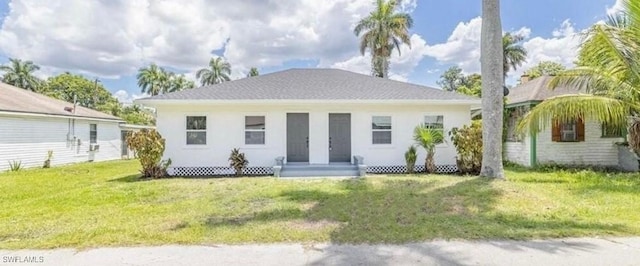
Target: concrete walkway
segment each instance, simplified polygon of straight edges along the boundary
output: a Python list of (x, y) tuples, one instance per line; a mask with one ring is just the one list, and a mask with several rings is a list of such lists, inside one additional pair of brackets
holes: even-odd
[[(396, 246), (392, 245), (339, 245), (323, 244), (309, 245), (291, 244), (220, 246), (177, 246), (102, 248), (78, 251), (71, 249), (41, 250), (0, 250), (0, 265), (194, 265), (387, 265), (579, 265), (640, 265), (640, 237), (638, 238), (582, 238), (536, 241), (437, 241)], [(8, 263), (9, 258), (18, 258), (23, 261), (16, 263)], [(33, 262), (25, 262), (26, 258)]]

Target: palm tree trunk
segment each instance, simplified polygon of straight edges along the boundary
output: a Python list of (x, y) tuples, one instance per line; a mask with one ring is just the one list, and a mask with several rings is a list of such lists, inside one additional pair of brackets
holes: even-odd
[(503, 89), (504, 83), (502, 31), (500, 12), (500, 5), (499, 0), (483, 0), (482, 5), (481, 55), (482, 95), (483, 142), (483, 154), (482, 167), (480, 175), (486, 177), (504, 179), (502, 160), (503, 100)]

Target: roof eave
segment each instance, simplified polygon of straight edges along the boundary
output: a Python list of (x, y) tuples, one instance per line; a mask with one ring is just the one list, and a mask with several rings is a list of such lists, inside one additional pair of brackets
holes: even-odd
[(209, 105), (213, 104), (218, 105), (228, 105), (245, 104), (249, 105), (290, 104), (325, 104), (329, 103), (342, 104), (423, 104), (446, 105), (481, 105), (481, 99), (453, 99), (449, 100), (421, 99), (395, 99), (373, 100), (368, 99), (364, 100), (355, 99), (351, 100), (311, 99), (307, 100), (293, 99), (251, 100), (223, 100), (201, 99), (197, 100), (189, 99), (139, 99), (134, 101), (135, 103), (154, 107), (158, 106), (177, 105), (183, 105), (187, 104), (192, 105)]

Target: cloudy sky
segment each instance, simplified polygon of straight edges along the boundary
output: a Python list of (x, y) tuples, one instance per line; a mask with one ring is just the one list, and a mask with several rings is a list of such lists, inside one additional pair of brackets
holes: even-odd
[[(37, 75), (45, 77), (68, 71), (82, 74), (89, 78), (98, 78), (121, 100), (129, 101), (141, 94), (135, 80), (136, 69), (154, 62), (174, 72), (183, 73), (192, 78), (196, 70), (205, 66), (212, 56), (223, 56), (232, 64), (233, 76), (237, 78), (245, 75), (250, 67), (257, 66), (262, 74), (295, 67), (328, 67), (345, 69), (366, 74), (370, 73), (369, 58), (359, 55), (357, 38), (352, 31), (354, 24), (371, 10), (373, 0), (242, 0), (233, 1), (213, 0), (0, 0), (0, 63), (6, 63), (9, 58), (19, 58), (33, 61), (42, 67)], [(481, 0), (402, 0), (402, 9), (412, 14), (415, 24), (411, 31), (411, 49), (404, 47), (392, 57), (391, 78), (426, 85), (433, 86), (444, 70), (453, 65), (458, 65), (467, 73), (479, 72), (481, 14)], [(608, 13), (620, 9), (620, 0), (501, 0), (504, 31), (518, 32), (526, 37), (523, 45), (529, 51), (528, 62), (521, 68), (526, 69), (542, 60), (553, 60), (571, 67), (580, 40), (577, 34), (594, 23), (605, 19)], [(511, 84), (520, 74), (519, 70), (510, 79)]]

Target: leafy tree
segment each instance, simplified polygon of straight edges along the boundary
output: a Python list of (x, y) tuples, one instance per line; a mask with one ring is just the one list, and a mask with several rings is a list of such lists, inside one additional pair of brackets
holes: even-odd
[(196, 76), (197, 79), (200, 79), (201, 84), (204, 86), (210, 85), (217, 84), (230, 80), (231, 70), (231, 65), (227, 62), (221, 57), (211, 58), (209, 64), (209, 68), (203, 68), (197, 71)]
[(465, 76), (464, 75), (461, 68), (457, 66), (453, 66), (448, 69), (440, 76), (440, 80), (436, 82), (439, 86), (441, 86), (443, 90), (448, 91), (456, 91), (463, 81)]
[(579, 119), (586, 120), (593, 120), (613, 126), (625, 127), (630, 119), (628, 142), (630, 146), (636, 153), (640, 154), (640, 76), (640, 39), (640, 1), (625, 0), (623, 13), (609, 19), (606, 23), (593, 25), (586, 33), (581, 47), (578, 67), (563, 72), (551, 81), (550, 87), (565, 86), (583, 87), (587, 89), (587, 94), (566, 95), (549, 99), (534, 107), (520, 122), (518, 128), (521, 132), (526, 131), (533, 133), (538, 132), (554, 121), (561, 123), (571, 122)]
[(372, 60), (372, 72), (373, 76), (385, 78), (388, 78), (389, 59), (393, 50), (396, 49), (400, 55), (400, 44), (403, 43), (410, 46), (410, 37), (408, 31), (413, 25), (413, 21), (409, 14), (405, 13), (397, 12), (398, 4), (398, 0), (376, 0), (375, 9), (368, 16), (360, 20), (354, 29), (354, 34), (360, 37), (360, 51), (363, 56), (368, 48), (371, 52)]
[(37, 65), (36, 65), (31, 61), (23, 61), (19, 59), (10, 58), (9, 64), (0, 66), (0, 71), (4, 72), (2, 79), (3, 82), (17, 87), (32, 91), (38, 91), (41, 84), (41, 81), (32, 74), (41, 68)]
[(508, 33), (505, 33), (502, 38), (503, 50), (503, 72), (504, 78), (506, 78), (510, 70), (516, 70), (520, 66), (526, 61), (527, 53), (526, 49), (518, 43), (524, 40), (524, 37), (520, 35)]
[(500, 14), (500, 0), (482, 0), (482, 7), (481, 56), (482, 93), (483, 143), (483, 150), (481, 176), (492, 178), (504, 178), (502, 159), (503, 109), (503, 102), (504, 70), (508, 69), (503, 58), (506, 53), (504, 47), (504, 38), (502, 38), (502, 28)]
[(450, 91), (455, 91), (467, 95), (481, 97), (481, 75), (474, 73), (469, 75), (465, 75), (462, 73), (462, 69), (456, 66), (452, 66), (442, 74), (440, 80), (436, 82), (445, 90)]
[(147, 109), (143, 109), (138, 105), (132, 105), (123, 108), (119, 116), (129, 124), (144, 125), (155, 125), (155, 118), (152, 112)]
[(554, 76), (559, 74), (566, 70), (565, 66), (559, 63), (551, 61), (543, 61), (526, 71), (525, 74), (529, 76), (529, 78), (534, 79), (541, 76)]
[(137, 75), (137, 83), (140, 88), (142, 93), (147, 93), (153, 96), (165, 93), (170, 90), (170, 75), (164, 68), (160, 67), (155, 64), (152, 64), (147, 67), (140, 68)]
[(102, 111), (106, 111), (115, 115), (117, 115), (119, 111), (113, 109), (119, 109), (119, 105), (117, 101), (112, 95), (112, 93), (96, 80), (90, 80), (80, 75), (70, 73), (66, 72), (48, 79), (45, 86), (42, 89), (42, 93), (49, 96), (72, 103), (73, 103), (75, 98), (76, 103), (85, 107)]
[(247, 77), (259, 76), (259, 72), (257, 68), (256, 67), (252, 67), (247, 75)]
[(185, 75), (183, 74), (178, 75), (171, 73), (169, 75), (170, 77), (169, 88), (166, 92), (172, 92), (195, 88), (195, 84), (193, 81), (186, 79)]
[(444, 134), (442, 129), (431, 128), (423, 124), (418, 126), (414, 130), (414, 139), (415, 143), (425, 149), (426, 153), (425, 164), (425, 171), (428, 173), (434, 173), (436, 169), (434, 158), (436, 145), (444, 141)]

